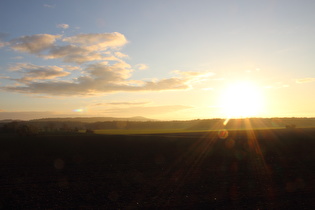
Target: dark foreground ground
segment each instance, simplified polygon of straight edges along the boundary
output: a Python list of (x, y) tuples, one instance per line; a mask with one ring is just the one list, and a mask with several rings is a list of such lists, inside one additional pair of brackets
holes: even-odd
[(315, 209), (315, 129), (296, 129), (289, 130), (235, 131), (230, 131), (228, 139), (218, 139), (217, 132), (197, 133), (120, 136), (94, 135), (45, 135), (25, 138), (7, 135), (0, 135), (0, 208), (5, 209), (70, 209), (137, 209), (141, 208), (172, 209)]

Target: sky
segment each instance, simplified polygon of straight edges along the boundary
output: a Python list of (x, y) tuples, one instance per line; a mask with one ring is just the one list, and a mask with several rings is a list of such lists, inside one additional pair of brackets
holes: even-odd
[(0, 2), (0, 119), (20, 119), (25, 120), (50, 117), (128, 117), (139, 116), (163, 120), (181, 120), (215, 118), (252, 117), (315, 117), (315, 38), (315, 1), (311, 0), (194, 0), (90, 0), (12, 0)]

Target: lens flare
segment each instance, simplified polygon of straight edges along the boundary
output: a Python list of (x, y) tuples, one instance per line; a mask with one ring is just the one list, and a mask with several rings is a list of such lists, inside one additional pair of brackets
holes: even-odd
[(218, 131), (218, 137), (221, 139), (226, 139), (228, 136), (228, 131), (226, 129), (222, 129)]
[(82, 108), (77, 108), (79, 109), (75, 109), (72, 111), (79, 113), (85, 112), (84, 111), (84, 109)]

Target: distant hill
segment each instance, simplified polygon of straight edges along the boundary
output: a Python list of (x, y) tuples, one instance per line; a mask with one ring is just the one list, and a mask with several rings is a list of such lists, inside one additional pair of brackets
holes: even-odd
[(125, 118), (107, 117), (83, 117), (65, 118), (46, 118), (30, 120), (30, 122), (57, 122), (55, 121), (62, 122), (75, 122), (92, 123), (96, 122), (115, 121), (139, 121), (143, 122), (148, 121), (155, 121), (155, 120), (147, 118), (140, 116), (134, 116), (136, 117)]
[[(196, 130), (209, 130), (230, 129), (255, 129), (278, 128), (288, 128), (292, 129), (297, 128), (315, 127), (315, 118), (253, 118), (231, 119), (227, 121), (224, 119), (201, 119), (181, 121), (160, 121), (138, 116), (127, 118), (103, 117), (91, 117), (59, 118), (46, 118), (27, 121), (21, 121), (25, 124), (28, 123), (40, 129), (47, 131), (64, 131), (73, 129), (78, 130), (90, 129), (91, 130), (118, 129), (134, 130), (149, 129), (153, 130), (156, 129), (173, 129)], [(1, 128), (6, 123), (0, 123)]]
[(0, 120), (0, 124), (5, 123), (3, 124), (8, 123), (15, 121), (23, 121), (21, 120), (16, 120), (10, 119), (6, 119), (4, 120)]

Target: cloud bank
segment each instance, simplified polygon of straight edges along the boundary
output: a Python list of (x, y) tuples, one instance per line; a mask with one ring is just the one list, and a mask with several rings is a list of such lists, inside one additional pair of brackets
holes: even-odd
[[(61, 35), (43, 34), (39, 34), (19, 37), (8, 42), (7, 46), (17, 52), (31, 54), (45, 60), (56, 59), (69, 64), (65, 64), (58, 66), (42, 66), (26, 63), (18, 63), (9, 67), (8, 70), (13, 71), (21, 75), (19, 78), (10, 78), (19, 83), (17, 84), (1, 87), (2, 90), (29, 94), (60, 95), (79, 95), (83, 96), (90, 95), (96, 95), (117, 92), (159, 91), (172, 90), (182, 90), (191, 88), (194, 83), (203, 81), (205, 77), (213, 76), (208, 72), (184, 72), (178, 71), (172, 72), (176, 75), (169, 78), (150, 80), (132, 80), (133, 67), (121, 59), (129, 57), (118, 51), (129, 42), (124, 35), (117, 32), (112, 33), (102, 33), (80, 34), (73, 36), (65, 37)], [(139, 64), (134, 67), (142, 70), (148, 67), (144, 64)], [(59, 27), (66, 28), (69, 27), (65, 24)]]
[(56, 40), (57, 39), (61, 37), (60, 35), (40, 34), (35, 34), (37, 35), (27, 36), (23, 36), (19, 38), (15, 39), (10, 42), (10, 47), (15, 50), (21, 52), (40, 55), (39, 54), (44, 50), (52, 48)]
[(128, 79), (131, 75), (131, 71), (125, 63), (117, 63), (111, 66), (101, 63), (88, 65), (85, 69), (85, 75), (69, 80), (51, 80), (55, 78), (69, 75), (69, 72), (65, 72), (62, 68), (53, 66), (32, 68), (28, 67), (24, 69), (24, 75), (19, 79), (15, 79), (21, 83), (19, 86), (9, 86), (3, 87), (3, 90), (24, 93), (30, 93), (54, 95), (94, 95), (113, 92), (126, 92), (149, 91), (176, 90), (181, 90), (190, 88), (189, 83), (196, 79), (195, 78), (187, 77), (175, 77), (153, 81), (129, 80)]
[(15, 65), (10, 67), (11, 72), (12, 71), (18, 71), (24, 75), (20, 78), (16, 80), (22, 83), (35, 82), (33, 81), (42, 80), (49, 80), (54, 79), (60, 77), (64, 77), (70, 74), (70, 73), (65, 71), (61, 68), (57, 66), (39, 66), (31, 64), (25, 63), (19, 63)]

